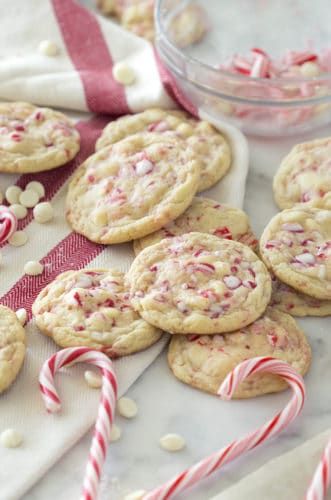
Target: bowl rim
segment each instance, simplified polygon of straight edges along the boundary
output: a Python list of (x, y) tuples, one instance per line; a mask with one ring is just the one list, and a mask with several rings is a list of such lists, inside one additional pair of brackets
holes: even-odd
[[(284, 78), (279, 77), (275, 78), (253, 77), (246, 75), (236, 74), (229, 71), (217, 68), (201, 61), (191, 56), (186, 54), (170, 41), (165, 31), (161, 15), (162, 5), (166, 0), (155, 0), (154, 12), (154, 16), (156, 27), (156, 41), (160, 40), (184, 62), (193, 64), (210, 72), (215, 75), (222, 75), (225, 77), (230, 77), (239, 83), (252, 82), (263, 84), (267, 86), (275, 84), (287, 85), (291, 84), (316, 83), (328, 81), (331, 81), (331, 73), (324, 73), (320, 76), (314, 77)], [(328, 95), (316, 97), (312, 99), (299, 99), (300, 103), (304, 102), (306, 103), (317, 100), (322, 100), (331, 96), (331, 94), (326, 94)], [(204, 87), (210, 91), (212, 88), (199, 83), (199, 87)], [(186, 0), (186, 6), (193, 0)], [(275, 98), (272, 102), (277, 102)], [(294, 102), (290, 100), (286, 102)]]

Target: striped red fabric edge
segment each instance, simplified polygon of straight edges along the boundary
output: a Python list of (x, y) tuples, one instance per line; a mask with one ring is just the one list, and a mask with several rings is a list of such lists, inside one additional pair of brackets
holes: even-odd
[(99, 24), (97, 16), (74, 0), (51, 0), (52, 5), (68, 52), (72, 61), (80, 76), (84, 90), (87, 105), (90, 110), (97, 113), (106, 113), (118, 115), (130, 113), (124, 87), (114, 80), (112, 73), (113, 61)]
[[(89, 156), (94, 152), (94, 145), (102, 130), (109, 120), (104, 117), (94, 117), (88, 120), (79, 122), (76, 127), (80, 134), (81, 138), (81, 145), (80, 150), (74, 159), (62, 166), (52, 170), (31, 174), (24, 174), (17, 180), (16, 185), (24, 189), (27, 184), (31, 181), (37, 181), (42, 183), (45, 189), (45, 197), (40, 201), (50, 201), (65, 183), (79, 165)], [(22, 230), (27, 227), (29, 223), (33, 220), (33, 210), (29, 208), (28, 215), (23, 219), (18, 221), (18, 230)], [(4, 247), (9, 242), (4, 242), (0, 247)]]
[(199, 117), (198, 110), (181, 89), (177, 83), (175, 78), (164, 65), (161, 60), (159, 54), (154, 46), (154, 55), (157, 67), (162, 84), (169, 96), (182, 107), (186, 110), (191, 114), (197, 118)]
[(44, 266), (44, 272), (38, 276), (31, 276), (25, 275), (15, 283), (13, 287), (0, 299), (0, 303), (14, 310), (23, 307), (27, 310), (29, 319), (31, 319), (31, 308), (34, 301), (41, 290), (61, 273), (70, 270), (75, 270), (82, 269), (103, 251), (106, 247), (91, 242), (84, 237), (76, 233), (71, 233), (59, 243), (40, 261)]

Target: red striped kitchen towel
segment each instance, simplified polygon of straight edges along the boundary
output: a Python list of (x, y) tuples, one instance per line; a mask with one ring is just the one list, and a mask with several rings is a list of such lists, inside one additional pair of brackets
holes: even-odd
[[(23, 100), (42, 105), (61, 108), (80, 116), (76, 125), (81, 135), (81, 149), (77, 157), (66, 165), (55, 170), (31, 175), (0, 174), (0, 191), (4, 192), (7, 186), (15, 183), (23, 188), (33, 179), (43, 183), (46, 191), (45, 199), (52, 201), (56, 216), (52, 223), (40, 226), (33, 219), (31, 213), (18, 225), (28, 233), (29, 240), (25, 246), (17, 248), (4, 244), (1, 251), (3, 257), (0, 272), (0, 302), (14, 309), (24, 307), (28, 309), (30, 321), (27, 326), (28, 350), (24, 366), (15, 384), (0, 398), (1, 412), (0, 431), (10, 426), (20, 430), (24, 436), (24, 445), (11, 453), (0, 447), (0, 499), (13, 500), (21, 497), (93, 424), (99, 397), (97, 391), (87, 390), (80, 367), (74, 367), (62, 377), (61, 389), (64, 405), (61, 415), (46, 416), (38, 389), (37, 377), (41, 364), (57, 347), (38, 332), (30, 315), (32, 303), (39, 291), (62, 271), (86, 267), (117, 267), (126, 271), (133, 257), (131, 245), (127, 244), (106, 247), (89, 242), (82, 236), (72, 233), (64, 218), (64, 200), (68, 180), (78, 165), (93, 152), (95, 141), (109, 118), (91, 116), (91, 112), (116, 115), (143, 110), (151, 106), (169, 108), (174, 106), (173, 96), (181, 97), (171, 78), (161, 67), (151, 44), (125, 31), (110, 21), (95, 14), (73, 0), (0, 0), (0, 100)], [(242, 206), (248, 163), (247, 145), (243, 137), (238, 131), (221, 124), (221, 128), (227, 133), (234, 152), (231, 171), (222, 182), (206, 194), (220, 201)], [(167, 339), (163, 339), (153, 347), (141, 353), (115, 361), (119, 382), (119, 395), (123, 394), (163, 349)], [(133, 86), (123, 87), (112, 78), (112, 65), (119, 60), (129, 62), (136, 72), (137, 80)], [(27, 260), (41, 260), (45, 265), (45, 271), (40, 277), (24, 276), (23, 267)], [(59, 48), (59, 55), (51, 58), (38, 53), (38, 44), (45, 39), (53, 41)]]

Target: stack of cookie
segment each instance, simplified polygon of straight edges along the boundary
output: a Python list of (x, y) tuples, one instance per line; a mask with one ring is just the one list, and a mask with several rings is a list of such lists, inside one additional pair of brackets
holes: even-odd
[[(246, 214), (240, 210), (195, 195), (221, 179), (230, 168), (231, 150), (225, 138), (208, 123), (194, 120), (183, 112), (153, 109), (133, 116), (122, 117), (106, 126), (96, 146), (96, 152), (77, 169), (70, 184), (67, 199), (67, 217), (74, 230), (99, 243), (112, 244), (134, 240), (135, 259), (127, 275), (115, 270), (70, 271), (59, 276), (41, 292), (33, 307), (37, 325), (61, 347), (87, 345), (101, 350), (114, 358), (144, 349), (158, 340), (164, 331), (172, 334), (169, 352), (169, 363), (175, 375), (183, 381), (203, 390), (215, 393), (227, 374), (241, 361), (249, 357), (269, 355), (290, 362), (302, 375), (309, 369), (311, 355), (310, 348), (304, 335), (292, 317), (268, 305), (272, 290), (270, 273), (255, 252), (257, 243)], [(269, 375), (259, 375), (244, 383), (237, 393), (236, 397), (249, 397), (284, 389), (285, 385), (279, 378)]]
[[(96, 0), (96, 6), (104, 15), (109, 16), (113, 19), (118, 21), (122, 27), (138, 36), (153, 42), (155, 37), (154, 14), (154, 0)], [(196, 43), (203, 38), (207, 30), (208, 24), (205, 10), (200, 6), (193, 3), (188, 5), (183, 5), (182, 9), (175, 14), (171, 19), (168, 28), (168, 35), (178, 47), (184, 47)]]
[(331, 315), (331, 162), (331, 137), (297, 145), (283, 161), (274, 179), (274, 193), (277, 204), (283, 210), (270, 221), (261, 238), (260, 252), (265, 263), (273, 274), (273, 285), (272, 304), (284, 311), (296, 316), (324, 316)]

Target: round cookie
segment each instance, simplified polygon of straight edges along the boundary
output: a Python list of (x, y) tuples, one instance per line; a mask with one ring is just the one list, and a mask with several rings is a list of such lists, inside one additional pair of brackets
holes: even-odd
[(208, 21), (205, 9), (199, 5), (193, 4), (185, 5), (170, 21), (168, 29), (168, 36), (177, 47), (184, 48), (196, 43), (200, 41), (206, 33), (208, 28)]
[(331, 300), (331, 211), (305, 207), (301, 205), (291, 209), (285, 210), (276, 215), (269, 223), (263, 232), (260, 242), (260, 252), (265, 263), (281, 281), (307, 295), (325, 300)]
[(171, 333), (188, 334), (192, 333), (207, 334), (227, 332), (240, 328), (254, 321), (263, 313), (270, 299), (271, 291), (271, 278), (264, 265), (250, 248), (238, 242), (219, 238), (205, 233), (193, 232), (176, 237), (167, 238), (156, 244), (146, 248), (136, 257), (126, 277), (130, 287), (131, 301), (134, 308), (150, 323)]
[(20, 370), (24, 360), (26, 351), (25, 342), (25, 330), (18, 320), (15, 313), (10, 309), (0, 305), (0, 393), (6, 390), (15, 380)]
[(294, 316), (304, 317), (307, 316), (318, 316), (322, 317), (331, 315), (331, 300), (320, 300), (301, 293), (280, 281), (274, 276), (272, 276), (272, 293), (270, 305), (282, 311), (290, 314)]
[(30, 173), (49, 170), (67, 163), (78, 153), (80, 145), (80, 136), (71, 121), (63, 114), (48, 108), (39, 108), (25, 102), (16, 102), (14, 103), (0, 103), (0, 172), (19, 173)]
[[(215, 394), (226, 377), (241, 361), (258, 356), (269, 356), (279, 359), (288, 363), (302, 375), (308, 371), (311, 361), (311, 350), (306, 338), (294, 319), (289, 315), (269, 307), (265, 314), (252, 324), (230, 334), (208, 336), (192, 335), (188, 336), (176, 335), (171, 340), (168, 353), (168, 363), (175, 376), (183, 382), (204, 391)], [(249, 398), (284, 390), (289, 387), (280, 377), (270, 374), (257, 374), (242, 382), (234, 394), (234, 398)]]
[(313, 141), (300, 144), (294, 147), (287, 157), (284, 158), (274, 178), (273, 187), (276, 202), (281, 209), (290, 208), (297, 203), (305, 203), (318, 201), (331, 191), (331, 136), (323, 139), (318, 139)]
[(180, 140), (155, 134), (142, 134), (135, 135), (102, 149), (86, 160), (75, 173), (69, 187), (67, 199), (67, 217), (74, 230), (95, 242), (106, 244), (119, 243), (142, 237), (157, 230), (184, 212), (191, 202), (196, 192), (200, 175), (200, 165), (190, 150), (188, 152)]
[(154, 41), (155, 34), (154, 21), (154, 4), (153, 0), (137, 1), (131, 1), (131, 5), (127, 5), (122, 11), (120, 18), (120, 22), (122, 27), (135, 34), (152, 42)]
[(155, 343), (161, 336), (162, 332), (147, 323), (133, 310), (129, 301), (129, 295), (124, 285), (124, 274), (116, 270), (95, 270), (69, 271), (61, 274), (51, 283), (43, 289), (35, 301), (32, 309), (37, 325), (42, 332), (52, 338), (56, 344), (62, 347), (86, 346), (100, 350), (113, 358), (130, 354), (144, 349)]
[(205, 121), (201, 121), (190, 118), (187, 113), (173, 110), (150, 109), (141, 113), (125, 116), (111, 122), (106, 126), (96, 144), (97, 150), (114, 143), (130, 135), (145, 131), (161, 134), (164, 137), (169, 134), (184, 139), (186, 144), (185, 147), (193, 151), (197, 158), (202, 163), (201, 174), (198, 190), (199, 192), (210, 188), (226, 174), (231, 164), (231, 151), (228, 143), (221, 133), (217, 131), (214, 127)]
[(134, 251), (136, 255), (145, 248), (158, 242), (167, 237), (171, 237), (194, 231), (197, 232), (203, 232), (215, 235), (219, 237), (238, 241), (249, 246), (254, 250), (258, 242), (251, 229), (248, 217), (242, 210), (219, 203), (211, 199), (199, 197), (195, 197), (190, 207), (178, 218), (156, 232), (134, 241)]

